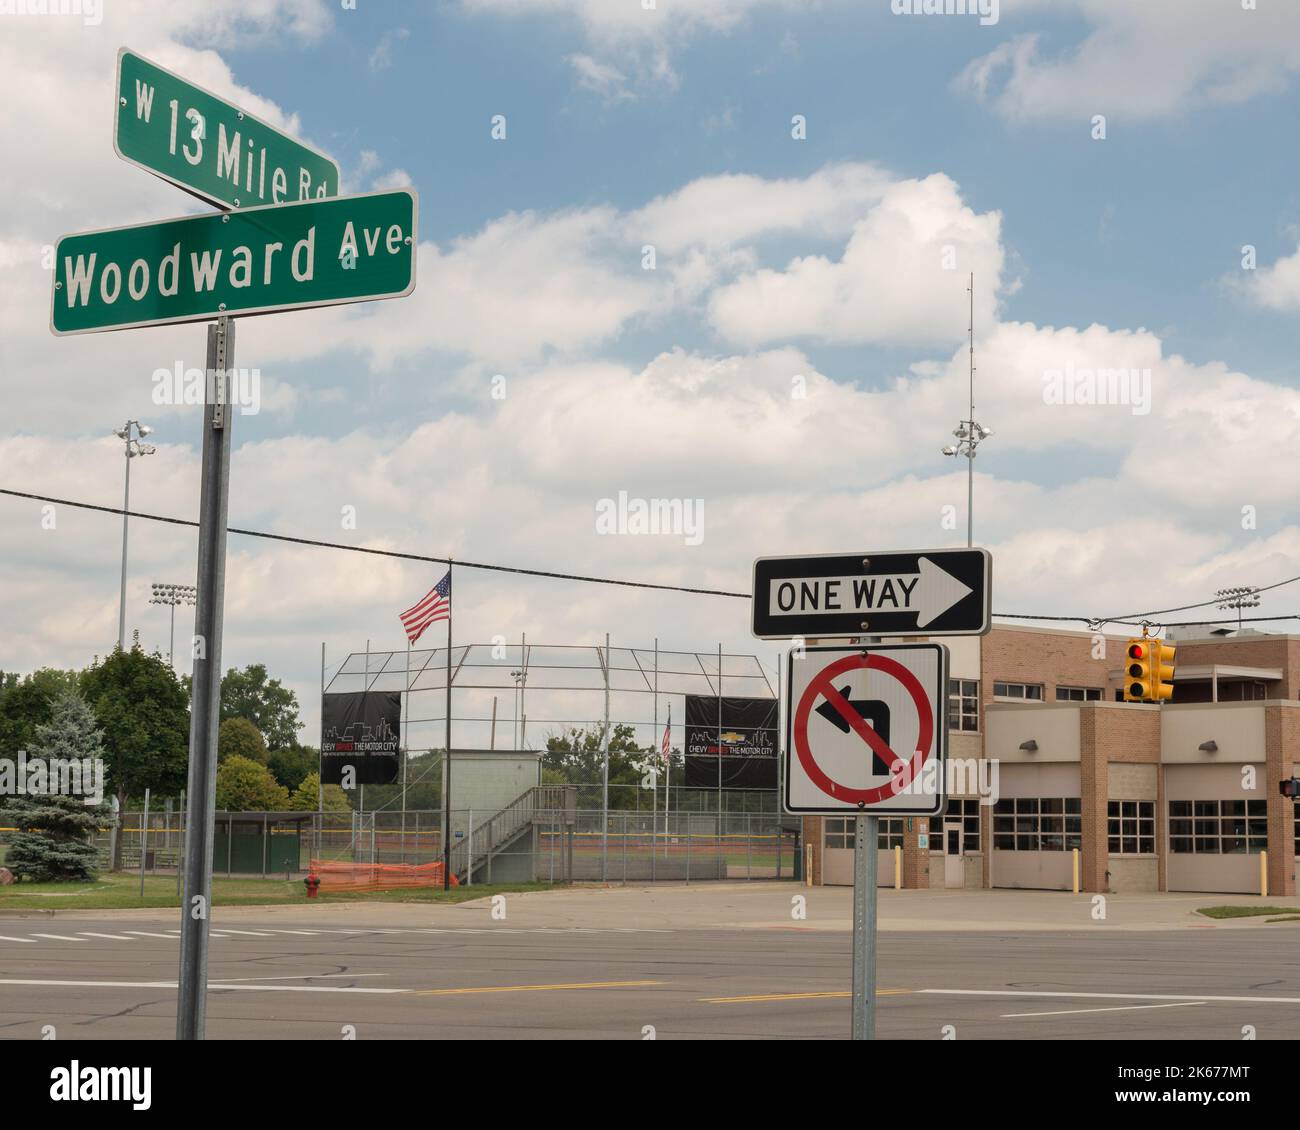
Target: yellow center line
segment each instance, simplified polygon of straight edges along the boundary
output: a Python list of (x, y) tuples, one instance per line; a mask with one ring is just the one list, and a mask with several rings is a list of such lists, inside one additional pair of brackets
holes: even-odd
[[(754, 995), (730, 997), (697, 998), (697, 1003), (740, 1003), (849, 998), (853, 994), (849, 991), (826, 991), (820, 992)], [(877, 991), (876, 996), (907, 994), (914, 991), (906, 989), (882, 989)]]
[(460, 988), (423, 990), (414, 990), (412, 995), (448, 996), (487, 993), (527, 992), (642, 987), (661, 985), (665, 982), (654, 980), (580, 983), (568, 983)]

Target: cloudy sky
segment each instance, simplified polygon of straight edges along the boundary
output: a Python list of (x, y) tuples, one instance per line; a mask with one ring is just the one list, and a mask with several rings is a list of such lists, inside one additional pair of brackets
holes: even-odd
[[(966, 409), (968, 274), (975, 273), (976, 419), (996, 429), (976, 460), (976, 541), (995, 553), (995, 611), (1101, 617), (1204, 600), (1225, 585), (1268, 584), (1300, 574), (1300, 359), (1292, 345), (1300, 322), (1300, 4), (1186, 0), (1001, 0), (997, 18), (898, 14), (890, 0), (445, 0), (436, 3), (318, 0), (105, 0), (79, 15), (0, 14), (0, 399), (0, 488), (120, 506), (123, 448), (110, 432), (129, 417), (152, 424), (159, 453), (132, 465), (132, 508), (189, 518), (197, 515), (199, 408), (154, 403), (154, 370), (204, 361), (200, 324), (55, 339), (49, 331), (49, 248), (65, 233), (205, 211), (203, 204), (117, 158), (111, 148), (115, 54), (126, 45), (310, 142), (337, 159), (345, 193), (408, 185), (420, 194), (418, 289), (403, 300), (247, 319), (239, 325), (237, 363), (261, 371), (261, 411), (235, 419), (230, 524), (303, 537), (568, 572), (744, 591), (755, 555), (963, 544), (966, 463), (939, 454)], [(398, 614), (442, 575), (437, 567), (231, 537), (224, 662), (265, 661), (315, 712), (321, 642), (333, 667), (349, 651), (403, 647)], [(0, 670), (84, 664), (116, 641), (121, 524), (112, 516), (57, 508), (0, 496)], [(774, 666), (777, 648), (751, 640), (746, 602), (457, 571), (457, 640), (585, 643), (753, 651)], [(151, 581), (194, 582), (193, 530), (133, 522), (126, 621), (147, 647), (167, 650), (167, 611), (147, 603)], [(632, 498), (703, 500), (703, 537), (598, 533), (597, 507), (623, 490)], [(1099, 369), (1132, 369), (1140, 403), (1065, 403), (1052, 391)], [(1262, 614), (1297, 611), (1294, 588), (1266, 594)]]

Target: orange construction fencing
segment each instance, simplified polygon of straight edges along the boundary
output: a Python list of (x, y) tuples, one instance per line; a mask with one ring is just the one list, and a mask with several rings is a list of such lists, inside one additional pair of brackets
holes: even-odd
[[(320, 889), (324, 892), (349, 891), (373, 891), (428, 888), (440, 890), (443, 886), (443, 865), (441, 861), (421, 865), (407, 864), (377, 864), (311, 860), (311, 873), (320, 878)], [(460, 886), (456, 877), (453, 873), (450, 877), (450, 886)]]

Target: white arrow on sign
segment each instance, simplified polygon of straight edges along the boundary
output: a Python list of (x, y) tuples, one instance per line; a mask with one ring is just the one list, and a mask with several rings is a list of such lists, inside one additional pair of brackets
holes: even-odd
[(876, 612), (916, 612), (916, 628), (925, 627), (972, 592), (971, 588), (922, 555), (916, 573), (888, 573), (851, 576), (773, 579), (769, 588), (770, 616), (828, 615)]

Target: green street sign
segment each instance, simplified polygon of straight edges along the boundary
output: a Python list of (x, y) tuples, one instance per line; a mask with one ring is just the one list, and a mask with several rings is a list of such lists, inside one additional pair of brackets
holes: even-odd
[(124, 48), (118, 53), (114, 147), (120, 157), (220, 207), (243, 208), (337, 196), (339, 189), (339, 168), (330, 158), (269, 126), (252, 115)]
[(57, 243), (50, 329), (58, 336), (134, 327), (206, 320), (224, 315), (239, 316), (404, 296), (415, 289), (418, 203), (415, 191), (405, 189), (187, 217), (65, 236)]

